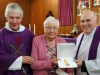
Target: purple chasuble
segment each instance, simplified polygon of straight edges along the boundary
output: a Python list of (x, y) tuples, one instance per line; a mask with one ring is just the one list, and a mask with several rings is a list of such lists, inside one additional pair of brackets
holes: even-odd
[[(94, 34), (90, 48), (88, 58), (88, 60), (92, 60), (96, 59), (98, 46), (99, 45), (100, 37), (100, 26), (98, 26)], [(84, 34), (83, 34), (81, 39), (77, 50), (75, 59), (77, 59), (78, 54), (81, 44), (82, 41), (84, 37)], [(77, 74), (76, 73), (76, 75), (77, 75)]]
[[(22, 69), (20, 70), (14, 70), (16, 71), (8, 70), (8, 69), (16, 59), (20, 56), (30, 56), (31, 52), (32, 44), (32, 40), (34, 37), (34, 36), (26, 27), (24, 31), (20, 32), (12, 32), (8, 30), (5, 28), (4, 28), (0, 30), (0, 75), (32, 75), (32, 71), (30, 67), (31, 66), (27, 64), (23, 64), (22, 67)], [(23, 72), (24, 70), (24, 74)]]

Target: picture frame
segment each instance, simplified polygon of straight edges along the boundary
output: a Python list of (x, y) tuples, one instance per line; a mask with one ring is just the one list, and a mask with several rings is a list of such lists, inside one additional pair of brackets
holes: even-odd
[(93, 6), (100, 6), (100, 0), (93, 0)]
[(90, 9), (90, 0), (77, 0), (77, 16), (80, 16), (81, 15), (83, 11)]

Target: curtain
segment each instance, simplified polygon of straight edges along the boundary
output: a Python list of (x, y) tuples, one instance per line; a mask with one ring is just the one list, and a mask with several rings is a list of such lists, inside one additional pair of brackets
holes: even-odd
[(58, 0), (58, 16), (60, 23), (60, 25), (72, 25), (72, 0)]

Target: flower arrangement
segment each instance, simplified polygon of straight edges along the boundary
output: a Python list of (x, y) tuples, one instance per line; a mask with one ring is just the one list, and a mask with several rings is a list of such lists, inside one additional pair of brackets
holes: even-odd
[(75, 23), (71, 31), (69, 32), (73, 34), (78, 34), (79, 32), (79, 31), (78, 27)]

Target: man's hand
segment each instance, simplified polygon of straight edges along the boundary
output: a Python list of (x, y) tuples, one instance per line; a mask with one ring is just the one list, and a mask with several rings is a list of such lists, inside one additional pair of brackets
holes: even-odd
[(25, 64), (31, 64), (35, 61), (33, 57), (27, 56), (23, 56), (22, 63)]
[(82, 60), (74, 60), (74, 62), (76, 62), (79, 68), (80, 67), (82, 66)]

